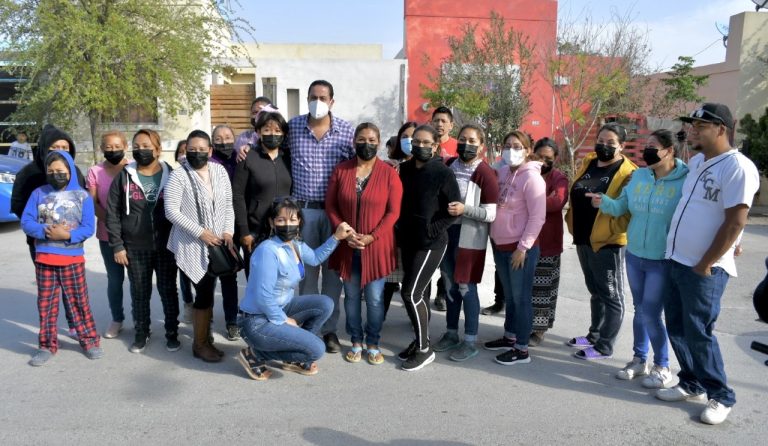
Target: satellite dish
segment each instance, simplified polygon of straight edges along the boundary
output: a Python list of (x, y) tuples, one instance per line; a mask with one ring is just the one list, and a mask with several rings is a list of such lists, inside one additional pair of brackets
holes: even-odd
[(755, 10), (758, 11), (762, 8), (768, 8), (768, 0), (752, 0), (753, 4), (754, 2), (756, 6)]
[[(729, 27), (726, 25), (717, 22), (716, 21), (715, 26), (718, 31), (722, 36), (723, 45), (727, 48), (727, 43), (729, 32)], [(768, 2), (768, 0), (764, 1)]]

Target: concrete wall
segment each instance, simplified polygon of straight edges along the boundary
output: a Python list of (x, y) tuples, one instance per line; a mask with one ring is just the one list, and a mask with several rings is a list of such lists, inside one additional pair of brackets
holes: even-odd
[(378, 60), (382, 59), (383, 50), (381, 45), (377, 44), (311, 44), (307, 43), (297, 44), (253, 43), (242, 46), (245, 50), (256, 62), (266, 59), (306, 59), (310, 60), (323, 59), (344, 59), (367, 60)]

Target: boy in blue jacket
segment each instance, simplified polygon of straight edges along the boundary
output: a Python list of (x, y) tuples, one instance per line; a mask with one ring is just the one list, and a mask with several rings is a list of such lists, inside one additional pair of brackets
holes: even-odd
[(22, 214), (21, 225), (25, 233), (34, 239), (36, 251), (35, 264), (38, 293), (38, 308), (40, 321), (39, 348), (29, 363), (33, 366), (42, 366), (58, 351), (57, 322), (60, 296), (68, 302), (65, 308), (74, 323), (80, 343), (89, 359), (97, 359), (103, 356), (90, 307), (85, 272), (83, 242), (95, 232), (94, 208), (92, 198), (78, 183), (77, 176), (72, 174), (77, 171), (72, 157), (65, 151), (53, 151), (45, 159), (45, 168), (47, 183), (33, 191)]

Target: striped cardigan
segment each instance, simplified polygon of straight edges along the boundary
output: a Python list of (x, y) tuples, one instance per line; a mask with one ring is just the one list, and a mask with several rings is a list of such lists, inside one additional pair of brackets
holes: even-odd
[[(234, 234), (234, 213), (230, 180), (223, 166), (213, 163), (207, 164), (212, 185), (213, 198), (198, 175), (184, 159), (180, 167), (172, 172), (165, 188), (165, 210), (167, 219), (173, 224), (167, 248), (175, 254), (178, 267), (195, 283), (200, 283), (208, 269), (208, 249), (204, 242), (199, 238), (205, 228), (220, 237), (224, 234)], [(193, 187), (196, 188), (200, 202), (204, 225), (199, 222)], [(194, 183), (186, 172), (188, 168)]]
[[(470, 178), (464, 203), (464, 212), (460, 221), (461, 225), (458, 247), (456, 254), (456, 266), (454, 272), (454, 282), (459, 283), (480, 283), (482, 279), (489, 233), (489, 225), (496, 218), (496, 206), (499, 196), (499, 190), (496, 172), (485, 161), (481, 161), (472, 174)], [(450, 165), (459, 158), (452, 158), (446, 163)]]

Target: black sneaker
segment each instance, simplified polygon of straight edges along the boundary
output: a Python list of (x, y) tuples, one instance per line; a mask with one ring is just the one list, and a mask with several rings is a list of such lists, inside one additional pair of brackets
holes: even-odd
[(486, 350), (496, 351), (494, 350), (504, 350), (514, 348), (516, 341), (515, 339), (511, 339), (506, 337), (502, 337), (502, 338), (487, 342), (483, 344), (483, 345)]
[(523, 351), (514, 348), (495, 357), (495, 362), (504, 365), (525, 364), (531, 362), (531, 359), (527, 351)]
[(406, 349), (400, 352), (397, 356), (401, 361), (405, 361), (409, 359), (415, 352), (417, 348), (416, 341), (417, 340), (415, 340), (410, 343)]
[(178, 335), (174, 334), (175, 335), (166, 335), (166, 349), (171, 352), (175, 352), (180, 350), (181, 348), (181, 344), (179, 340), (178, 339)]
[(323, 336), (323, 340), (325, 344), (327, 353), (339, 353), (341, 350), (341, 345), (337, 336), (335, 333), (329, 333)]
[(492, 305), (483, 309), (482, 309), (481, 313), (484, 315), (491, 315), (499, 313), (504, 310), (504, 303), (498, 302), (500, 303), (495, 303)]
[(149, 334), (141, 334), (137, 333), (135, 336), (135, 340), (133, 344), (132, 344), (130, 348), (130, 352), (135, 353), (141, 353), (145, 350), (150, 338)]
[(435, 299), (434, 302), (434, 309), (437, 311), (444, 312), (447, 310), (446, 301), (446, 296), (444, 295), (438, 294)]
[(240, 328), (235, 324), (228, 324), (227, 327), (227, 339), (230, 341), (236, 341), (240, 339), (241, 338), (240, 333)]
[(430, 347), (426, 352), (422, 352), (417, 349), (401, 366), (402, 370), (410, 372), (416, 371), (421, 369), (427, 365), (433, 362), (435, 358), (435, 353)]

